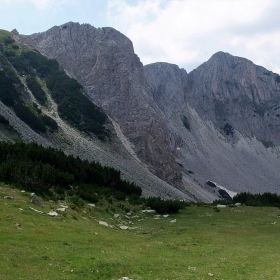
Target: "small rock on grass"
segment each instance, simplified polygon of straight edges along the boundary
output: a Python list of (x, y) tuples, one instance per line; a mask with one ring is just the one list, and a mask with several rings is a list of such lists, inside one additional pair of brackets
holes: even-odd
[(219, 204), (215, 207), (220, 208), (226, 208), (226, 205)]
[(129, 229), (129, 227), (127, 226), (120, 226), (120, 229), (125, 230)]
[(101, 221), (98, 222), (100, 223), (98, 224), (103, 225), (108, 227), (109, 226), (107, 222)]
[(54, 217), (58, 216), (58, 213), (52, 210), (52, 212), (51, 210), (48, 214), (49, 216)]
[(143, 210), (140, 212), (145, 213), (156, 213), (156, 211), (154, 210)]
[(6, 199), (12, 200), (14, 198), (11, 196), (4, 196), (5, 200)]

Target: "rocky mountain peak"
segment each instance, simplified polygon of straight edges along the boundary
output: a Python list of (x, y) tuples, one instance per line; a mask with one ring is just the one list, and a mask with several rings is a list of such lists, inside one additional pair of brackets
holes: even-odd
[(205, 183), (210, 180), (233, 191), (249, 191), (274, 190), (279, 181), (280, 111), (280, 76), (255, 64), (251, 61), (222, 52), (218, 52), (196, 69), (189, 73), (175, 65), (161, 62), (143, 66), (139, 58), (134, 52), (132, 42), (124, 35), (112, 28), (96, 28), (89, 25), (70, 22), (41, 33), (25, 36), (14, 33), (14, 37), (20, 41), (35, 48), (48, 57), (57, 59), (61, 67), (65, 69), (70, 76), (76, 78), (83, 86), (89, 98), (103, 109), (111, 119), (117, 132), (142, 165), (158, 177), (178, 188), (195, 199), (207, 201), (217, 198), (217, 190), (213, 190)]
[(184, 107), (185, 101), (185, 90), (187, 77), (187, 73), (184, 69), (180, 69), (177, 65), (163, 62), (159, 62), (144, 66), (147, 79), (152, 88), (153, 98), (159, 107), (164, 113), (168, 118), (173, 114)]
[(153, 100), (153, 95), (145, 75), (143, 66), (139, 58), (134, 52), (132, 42), (125, 36), (113, 28), (96, 28), (89, 25), (70, 22), (53, 28), (45, 32), (34, 34), (29, 36), (21, 35), (15, 36), (18, 40), (35, 48), (48, 57), (56, 59), (69, 75), (77, 79), (84, 87), (92, 101), (103, 108), (108, 115), (117, 123), (124, 134), (131, 142), (137, 155), (150, 169), (156, 175), (174, 185), (181, 185), (180, 173), (174, 157), (174, 152), (170, 144), (170, 136), (163, 116), (158, 107)]

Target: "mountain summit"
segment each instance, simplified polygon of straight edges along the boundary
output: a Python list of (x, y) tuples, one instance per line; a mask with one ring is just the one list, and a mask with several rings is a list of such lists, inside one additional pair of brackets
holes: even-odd
[(20, 42), (38, 50), (42, 54), (58, 61), (61, 67), (72, 77), (78, 80), (92, 102), (101, 107), (109, 117), (119, 138), (131, 156), (145, 168), (192, 199), (209, 201), (220, 197), (224, 188), (235, 192), (245, 191), (256, 192), (280, 192), (278, 185), (279, 180), (280, 110), (279, 98), (280, 84), (279, 75), (255, 65), (249, 60), (221, 52), (214, 54), (210, 59), (188, 74), (177, 66), (169, 63), (156, 63), (144, 66), (134, 52), (132, 42), (125, 36), (113, 28), (95, 28), (89, 25), (69, 22), (60, 26), (56, 26), (45, 32), (25, 36), (14, 32), (14, 38)]

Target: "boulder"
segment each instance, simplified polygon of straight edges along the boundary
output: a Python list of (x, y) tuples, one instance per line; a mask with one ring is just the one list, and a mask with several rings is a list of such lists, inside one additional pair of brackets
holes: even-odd
[(11, 196), (4, 196), (5, 200), (6, 199), (12, 200), (14, 198)]
[(120, 229), (125, 230), (130, 229), (128, 228), (130, 227), (121, 225), (120, 228)]
[(31, 202), (36, 205), (42, 207), (44, 207), (40, 200), (38, 198), (36, 194), (35, 193), (31, 193)]
[(220, 208), (226, 208), (226, 205), (223, 205), (219, 204), (215, 207)]
[(58, 216), (58, 213), (52, 210), (48, 213), (49, 216), (54, 217)]

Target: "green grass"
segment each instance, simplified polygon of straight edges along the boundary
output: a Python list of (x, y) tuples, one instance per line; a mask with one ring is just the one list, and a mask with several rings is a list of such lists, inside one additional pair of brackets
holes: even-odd
[[(0, 274), (2, 279), (119, 279), (124, 276), (134, 279), (166, 279), (225, 279), (280, 279), (280, 273), (279, 263), (280, 259), (279, 231), (280, 227), (280, 211), (276, 208), (230, 207), (223, 209), (219, 212), (215, 212), (212, 206), (189, 207), (177, 214), (164, 218), (157, 219), (153, 214), (143, 214), (140, 207), (128, 205), (127, 201), (121, 202), (114, 201), (110, 204), (105, 200), (98, 202), (94, 208), (89, 207), (72, 209), (68, 209), (64, 214), (54, 218), (44, 215), (40, 215), (29, 209), (29, 206), (39, 209), (30, 203), (29, 194), (2, 184), (0, 191)], [(123, 231), (118, 228), (118, 221), (112, 217), (114, 212), (120, 214), (123, 222), (134, 229)], [(130, 220), (134, 223), (129, 225), (120, 203), (133, 212)], [(45, 206), (42, 211), (48, 212), (53, 206), (56, 210), (57, 205), (44, 201)], [(105, 221), (115, 228), (110, 228), (98, 224), (99, 220)], [(13, 196), (13, 200), (4, 199), (5, 194)], [(177, 219), (177, 223), (170, 223), (172, 219)]]

